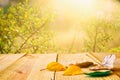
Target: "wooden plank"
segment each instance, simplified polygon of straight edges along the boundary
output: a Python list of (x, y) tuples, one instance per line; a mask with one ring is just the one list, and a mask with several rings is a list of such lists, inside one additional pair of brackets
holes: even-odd
[(56, 61), (56, 58), (57, 54), (29, 54), (31, 55), (27, 55), (23, 57), (18, 60), (12, 65), (10, 66), (6, 69), (1, 72), (0, 73), (0, 80), (39, 80), (43, 79), (46, 80), (50, 80), (54, 78), (54, 72), (51, 72), (47, 70), (40, 71), (41, 69), (46, 68), (46, 66), (49, 62), (54, 61)]
[(44, 70), (40, 71), (41, 69), (45, 69), (48, 63), (53, 62), (53, 61), (56, 62), (56, 60), (57, 54), (40, 54), (38, 57), (37, 61), (36, 61), (32, 70), (30, 74), (27, 79), (28, 80), (54, 80), (54, 72), (48, 71), (49, 70)]
[(8, 55), (6, 54), (0, 54), (0, 61), (5, 57)]
[[(120, 77), (114, 73), (113, 74), (109, 76), (103, 77), (104, 80), (120, 80)], [(102, 54), (99, 56), (95, 56), (94, 54), (90, 53), (88, 53), (89, 57), (94, 60), (97, 61), (101, 62), (103, 61), (98, 58), (102, 55)], [(102, 58), (103, 59), (105, 56)]]
[[(100, 61), (101, 63), (104, 58), (106, 56), (112, 53), (90, 53), (90, 54)], [(115, 52), (116, 58), (114, 65), (116, 67), (120, 68), (120, 56), (117, 52), (116, 54)]]
[(120, 53), (90, 53), (91, 55), (95, 57), (99, 60), (101, 61), (105, 58), (104, 57), (110, 54), (115, 54), (117, 59), (115, 60), (120, 59)]
[(5, 54), (0, 54), (0, 57), (7, 55)]
[[(77, 63), (75, 62), (79, 63), (87, 61), (90, 61), (95, 63), (99, 63), (99, 61), (94, 58), (95, 57), (91, 58), (91, 55), (85, 54), (61, 54), (59, 55), (58, 56), (58, 62), (62, 64), (67, 66), (72, 63)], [(83, 74), (82, 75), (70, 76), (65, 76), (61, 75), (64, 73), (62, 72), (56, 72), (55, 80), (119, 80), (120, 79), (117, 75), (113, 75), (115, 74), (105, 77), (97, 77), (95, 78), (89, 77)], [(89, 71), (87, 68), (87, 70), (82, 68), (84, 72), (85, 71)]]
[[(115, 67), (119, 68), (119, 70), (114, 71), (120, 78), (120, 53), (113, 53), (111, 54), (115, 54), (116, 55), (116, 59), (114, 64), (114, 68)], [(105, 58), (104, 57), (110, 54), (112, 53), (92, 53), (90, 54), (93, 56), (101, 62), (103, 62), (101, 61)]]
[(4, 70), (0, 72), (0, 80), (27, 80), (27, 78), (30, 73), (32, 69), (33, 65), (37, 59), (37, 55), (25, 55), (25, 56), (16, 61), (14, 64), (8, 67)]
[[(87, 61), (92, 61), (90, 62), (99, 63), (97, 62), (96, 62), (88, 56), (86, 55), (88, 54), (59, 54), (58, 57), (58, 62), (66, 66), (67, 66), (72, 63), (79, 63)], [(64, 74), (63, 70), (62, 72), (56, 72), (55, 80), (103, 80), (105, 79), (101, 78), (96, 77), (96, 78), (89, 77), (83, 74), (79, 75), (71, 76), (63, 76), (63, 72)], [(82, 68), (84, 72), (85, 71), (89, 71), (89, 69), (86, 69)]]
[(4, 70), (6, 68), (12, 64), (17, 60), (23, 56), (24, 55), (26, 54), (2, 54), (0, 57), (0, 71)]

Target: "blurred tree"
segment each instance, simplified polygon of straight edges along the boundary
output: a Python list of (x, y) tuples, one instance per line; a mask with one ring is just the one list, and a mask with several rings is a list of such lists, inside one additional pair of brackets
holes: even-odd
[(29, 5), (29, 2), (26, 0), (26, 1), (22, 3), (18, 3), (15, 5), (13, 5), (8, 8), (7, 9), (7, 13), (4, 13), (4, 10), (1, 6), (0, 11), (0, 53), (20, 53), (24, 52), (31, 53), (44, 53), (51, 50), (54, 46), (52, 41), (51, 40), (53, 36), (53, 34), (50, 29), (49, 24), (53, 17), (52, 12), (50, 10), (43, 8), (37, 8)]
[(118, 47), (110, 49), (110, 52), (115, 52), (120, 53), (120, 46), (118, 46)]
[(113, 23), (112, 25), (112, 22), (105, 19), (99, 19), (95, 18), (97, 19), (93, 19), (93, 21), (91, 21), (89, 25), (85, 28), (85, 31), (87, 35), (87, 38), (85, 40), (85, 44), (84, 51), (97, 52), (104, 52), (108, 51), (108, 46), (107, 46), (110, 41), (111, 41), (113, 37), (111, 31), (111, 30), (115, 30), (115, 28), (113, 27), (115, 27)]

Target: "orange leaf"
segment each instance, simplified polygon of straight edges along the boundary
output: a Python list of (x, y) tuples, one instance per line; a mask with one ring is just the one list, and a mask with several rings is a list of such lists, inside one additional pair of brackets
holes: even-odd
[(57, 62), (52, 62), (47, 65), (47, 69), (51, 71), (63, 71), (67, 68), (61, 64)]
[(80, 67), (79, 67), (75, 65), (70, 65), (70, 67), (67, 67), (69, 68), (65, 70), (64, 75), (78, 75), (83, 73), (83, 72)]

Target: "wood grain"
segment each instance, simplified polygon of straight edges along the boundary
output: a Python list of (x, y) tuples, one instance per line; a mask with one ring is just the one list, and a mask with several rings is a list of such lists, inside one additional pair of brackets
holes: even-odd
[(0, 57), (0, 71), (4, 70), (6, 68), (12, 64), (17, 60), (23, 56), (24, 55), (26, 54), (2, 54)]
[[(96, 63), (94, 64), (99, 63), (95, 61), (88, 56), (86, 55), (88, 54), (59, 54), (58, 57), (58, 62), (62, 64), (67, 66), (72, 63), (72, 64), (77, 63), (79, 63), (89, 61)], [(63, 76), (63, 73), (65, 72), (56, 72), (55, 80), (103, 80), (105, 79), (101, 78), (96, 77), (96, 78), (89, 77), (83, 74), (79, 75), (71, 76)], [(82, 68), (82, 70), (85, 72), (90, 70), (88, 69), (86, 69)]]
[(0, 54), (0, 61), (4, 59), (3, 58), (7, 56), (7, 54)]
[(114, 65), (115, 68), (118, 68), (114, 71), (120, 78), (120, 53), (91, 53), (92, 57), (93, 56), (101, 62), (103, 62), (101, 61), (105, 58), (104, 57), (110, 54), (115, 54), (116, 55), (116, 59)]
[(53, 62), (53, 61), (56, 62), (56, 60), (57, 54), (42, 54), (38, 55), (38, 58), (36, 62), (35, 62), (31, 72), (27, 79), (28, 80), (54, 80), (54, 72), (53, 72), (46, 70), (42, 70), (41, 72), (41, 69), (45, 69), (48, 63)]
[[(101, 63), (93, 57), (94, 58), (90, 58), (93, 56), (89, 55), (89, 57), (87, 53), (84, 54), (59, 54), (58, 57), (58, 62), (62, 64), (67, 66), (72, 63), (74, 64), (75, 63), (79, 63), (83, 62), (88, 61), (94, 62), (96, 64), (97, 63)], [(55, 80), (110, 80), (108, 79), (114, 80), (112, 79), (117, 80), (119, 80), (120, 79), (117, 75), (113, 75), (106, 77), (98, 77), (92, 78), (94, 77), (89, 77), (83, 74), (79, 75), (71, 76), (63, 76), (63, 73), (65, 72), (56, 72)], [(85, 72), (89, 71), (89, 69), (85, 69), (83, 68), (81, 69)]]
[[(66, 66), (69, 66), (69, 64), (73, 64), (78, 63), (89, 61), (96, 63), (94, 64), (99, 64), (102, 62), (99, 60), (104, 58), (104, 56), (103, 55), (96, 55), (87, 53), (83, 53), (81, 54), (29, 54), (25, 55), (21, 54), (10, 54), (0, 55), (0, 70), (1, 68), (0, 75), (0, 80), (120, 80), (119, 76), (120, 72), (115, 72), (119, 74), (116, 75), (116, 74), (109, 75), (111, 76), (103, 77), (98, 77), (92, 78), (94, 77), (88, 77), (88, 76), (83, 74), (79, 75), (71, 76), (63, 76), (64, 71), (57, 72), (53, 72), (49, 71), (44, 68), (46, 68), (47, 64), (54, 61), (55, 63), (56, 61)], [(85, 72), (89, 71), (89, 69), (82, 68), (83, 71)], [(39, 70), (44, 69), (46, 70), (44, 70), (41, 71)], [(118, 62), (120, 62), (118, 57)], [(101, 58), (99, 57), (101, 56)]]
[(16, 61), (15, 63), (8, 67), (4, 70), (0, 72), (0, 80), (26, 80), (26, 79), (31, 71), (34, 63), (36, 59), (35, 57), (37, 56), (31, 55), (25, 55), (25, 56)]

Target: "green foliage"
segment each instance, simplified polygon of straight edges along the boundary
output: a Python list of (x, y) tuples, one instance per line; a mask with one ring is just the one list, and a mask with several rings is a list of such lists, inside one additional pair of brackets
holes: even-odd
[(109, 51), (111, 52), (116, 52), (120, 53), (120, 45), (119, 47), (113, 48)]
[(53, 36), (53, 34), (50, 29), (49, 24), (53, 17), (52, 13), (48, 9), (44, 8), (37, 8), (29, 5), (29, 4), (27, 1), (23, 3), (19, 3), (13, 6), (11, 6), (8, 8), (6, 13), (4, 13), (4, 9), (2, 8), (0, 8), (0, 53), (26, 53), (24, 52), (31, 53), (44, 53), (48, 51), (52, 51), (50, 50), (53, 49), (54, 45), (52, 41), (51, 40)]
[(114, 30), (115, 30), (114, 27), (115, 26), (111, 23), (112, 22), (105, 19), (93, 19), (93, 21), (91, 20), (90, 24), (86, 27), (85, 31), (87, 35), (87, 39), (86, 37), (85, 42), (84, 51), (97, 52), (103, 52), (108, 51), (108, 46), (107, 46), (110, 41), (111, 41), (113, 37), (111, 31)]

